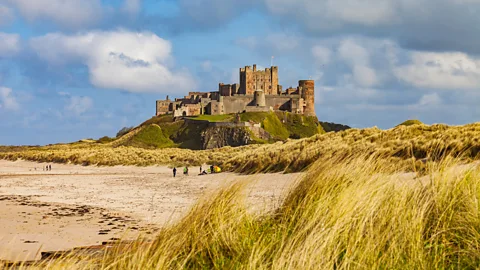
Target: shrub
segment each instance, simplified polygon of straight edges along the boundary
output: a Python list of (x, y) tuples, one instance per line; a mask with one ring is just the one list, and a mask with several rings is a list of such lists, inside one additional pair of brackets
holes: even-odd
[(118, 131), (116, 135), (116, 138), (118, 138), (126, 134), (131, 131), (134, 127), (124, 127)]

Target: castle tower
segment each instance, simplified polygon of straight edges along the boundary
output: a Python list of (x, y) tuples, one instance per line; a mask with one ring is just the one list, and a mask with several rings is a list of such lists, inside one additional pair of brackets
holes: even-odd
[(249, 65), (244, 68), (240, 68), (240, 83), (239, 94), (250, 95), (254, 95), (256, 89), (262, 89), (266, 95), (271, 95), (278, 94), (278, 67), (274, 66), (270, 68), (265, 68), (265, 70), (257, 70), (257, 66), (253, 64), (253, 70)]
[(265, 93), (263, 90), (259, 89), (255, 91), (254, 99), (255, 101), (255, 105), (258, 107), (264, 107), (266, 106), (266, 102)]
[(314, 80), (300, 80), (299, 83), (299, 87), (301, 90), (301, 96), (304, 100), (304, 115), (309, 116), (316, 116), (314, 102)]
[[(248, 95), (253, 95), (254, 93), (254, 74), (250, 66), (246, 66), (245, 68), (240, 68), (240, 85), (239, 94)], [(256, 70), (256, 65), (255, 68)]]
[(276, 66), (272, 66), (270, 70), (271, 70), (271, 88), (270, 95), (278, 94), (278, 67)]

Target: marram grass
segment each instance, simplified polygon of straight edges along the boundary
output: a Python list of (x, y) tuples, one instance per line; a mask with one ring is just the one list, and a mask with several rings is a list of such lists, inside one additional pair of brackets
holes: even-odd
[(281, 206), (261, 216), (251, 214), (245, 209), (243, 185), (237, 184), (201, 201), (179, 222), (161, 230), (153, 244), (134, 248), (129, 252), (117, 252), (107, 256), (100, 261), (55, 261), (43, 266), (49, 269), (59, 269), (58, 265), (72, 269), (400, 269), (476, 269), (480, 267), (480, 170), (475, 163), (463, 164), (448, 155), (434, 163), (427, 163), (423, 176), (413, 173), (404, 173), (404, 167), (373, 155), (350, 156), (320, 159), (313, 164), (305, 178), (296, 185), (285, 198)]
[[(138, 129), (122, 137), (117, 141), (107, 144), (102, 144), (86, 142), (40, 147), (0, 147), (0, 159), (16, 160), (21, 159), (44, 162), (72, 163), (76, 164), (109, 166), (120, 165), (130, 165), (145, 166), (165, 164), (172, 165), (198, 165), (203, 163), (219, 165), (225, 170), (243, 173), (276, 172), (293, 172), (304, 171), (317, 160), (333, 157), (349, 156), (353, 153), (361, 153), (378, 156), (391, 162), (402, 164), (406, 167), (412, 168), (411, 163), (412, 159), (417, 160), (417, 168), (423, 167), (422, 159), (436, 160), (448, 153), (455, 156), (461, 155), (465, 160), (472, 160), (477, 159), (480, 152), (480, 123), (461, 126), (427, 125), (400, 126), (387, 130), (381, 130), (377, 128), (359, 129), (352, 129), (335, 133), (319, 134), (308, 138), (296, 140), (290, 140), (264, 145), (250, 145), (242, 147), (226, 147), (219, 149), (197, 151), (176, 148), (148, 149), (120, 146), (122, 142), (130, 139), (141, 131)], [(432, 153), (430, 149), (438, 149)]]

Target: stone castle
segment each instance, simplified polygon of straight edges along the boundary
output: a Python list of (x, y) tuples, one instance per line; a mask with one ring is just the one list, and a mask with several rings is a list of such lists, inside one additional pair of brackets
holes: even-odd
[(240, 69), (240, 84), (226, 84), (220, 83), (218, 91), (208, 92), (189, 92), (188, 96), (171, 100), (167, 96), (166, 100), (156, 100), (156, 115), (172, 114), (176, 117), (183, 116), (195, 116), (203, 114), (214, 115), (248, 112), (264, 112), (274, 110), (278, 110), (301, 114), (308, 116), (315, 116), (314, 99), (314, 80), (300, 80), (297, 88), (290, 88), (283, 90), (282, 86), (278, 84), (278, 66), (273, 66), (264, 70), (258, 70), (255, 64), (252, 69), (251, 65)]

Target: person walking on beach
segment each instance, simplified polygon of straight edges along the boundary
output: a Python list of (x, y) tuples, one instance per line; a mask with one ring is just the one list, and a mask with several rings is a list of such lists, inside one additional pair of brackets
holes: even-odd
[(51, 171), (51, 165), (47, 165), (49, 166), (49, 171)]
[(202, 166), (200, 166), (200, 173), (202, 173), (203, 169), (202, 171)]
[(187, 165), (184, 169), (184, 175), (188, 176), (188, 168)]
[(177, 170), (175, 166), (173, 169), (173, 177), (177, 176), (176, 175)]

